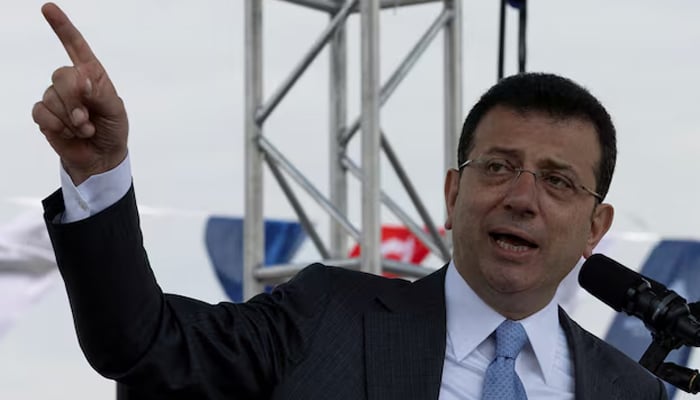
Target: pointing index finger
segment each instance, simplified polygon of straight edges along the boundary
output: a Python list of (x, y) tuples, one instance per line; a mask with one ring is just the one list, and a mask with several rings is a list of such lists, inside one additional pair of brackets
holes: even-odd
[(61, 9), (53, 3), (47, 3), (41, 9), (45, 18), (63, 45), (70, 58), (74, 65), (82, 64), (98, 60), (81, 34)]

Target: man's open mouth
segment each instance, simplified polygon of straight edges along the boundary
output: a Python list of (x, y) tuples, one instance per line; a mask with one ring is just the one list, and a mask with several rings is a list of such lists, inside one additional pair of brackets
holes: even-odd
[(490, 235), (499, 247), (511, 251), (525, 251), (530, 249), (534, 249), (538, 248), (538, 245), (516, 235), (503, 233), (495, 233), (491, 232)]

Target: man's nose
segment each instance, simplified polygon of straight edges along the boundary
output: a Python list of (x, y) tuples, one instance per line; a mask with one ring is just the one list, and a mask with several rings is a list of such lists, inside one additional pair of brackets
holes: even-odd
[(538, 195), (537, 175), (535, 172), (521, 169), (510, 184), (504, 197), (504, 203), (506, 208), (522, 215), (532, 215), (536, 214), (539, 200)]

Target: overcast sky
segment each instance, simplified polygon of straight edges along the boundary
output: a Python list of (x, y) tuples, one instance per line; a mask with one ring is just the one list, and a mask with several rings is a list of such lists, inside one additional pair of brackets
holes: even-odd
[[(131, 126), (130, 146), (137, 197), (148, 213), (143, 217), (144, 233), (157, 274), (164, 289), (216, 301), (223, 299), (207, 261), (202, 242), (204, 217), (211, 213), (240, 215), (243, 211), (243, 1), (124, 0), (117, 2), (66, 0), (59, 3), (83, 33), (110, 74), (127, 105)], [(617, 209), (614, 230), (647, 232), (671, 237), (699, 237), (700, 222), (698, 181), (700, 78), (700, 23), (700, 2), (689, 0), (651, 1), (584, 1), (536, 0), (529, 5), (528, 70), (554, 72), (570, 77), (590, 89), (608, 108), (618, 129), (619, 153), (618, 166), (608, 199)], [(42, 1), (4, 0), (0, 9), (0, 53), (2, 57), (0, 104), (0, 168), (5, 182), (0, 188), (0, 217), (5, 220), (30, 209), (58, 186), (57, 159), (31, 121), (30, 110), (49, 83), (52, 70), (70, 62), (39, 11)], [(112, 384), (95, 375), (79, 353), (63, 288), (58, 283), (0, 343), (0, 398), (22, 399), (111, 398)], [(439, 37), (383, 109), (382, 125), (436, 221), (442, 219), (442, 43)], [(265, 134), (324, 191), (327, 186), (326, 117), (328, 97), (327, 55), (324, 51), (268, 121)], [(269, 95), (329, 21), (324, 14), (276, 0), (265, 0), (265, 93)], [(498, 1), (464, 1), (464, 114), (482, 92), (496, 81)], [(385, 78), (441, 10), (438, 3), (384, 11), (381, 22), (382, 73)], [(349, 119), (357, 116), (359, 85), (358, 19), (349, 20)], [(267, 179), (265, 206), (268, 217), (294, 217), (282, 196)], [(516, 72), (515, 14), (511, 12), (507, 72)], [(382, 170), (383, 187), (403, 204), (407, 204), (392, 173)], [(321, 212), (311, 208), (313, 218), (322, 228), (327, 221)], [(356, 217), (360, 196), (350, 199)], [(394, 218), (384, 211), (385, 221)], [(355, 153), (359, 142), (350, 147)]]

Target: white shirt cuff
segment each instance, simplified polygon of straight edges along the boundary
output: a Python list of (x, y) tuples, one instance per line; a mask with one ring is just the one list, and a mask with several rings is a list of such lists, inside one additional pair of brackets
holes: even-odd
[(62, 165), (60, 170), (61, 184), (65, 208), (65, 212), (61, 218), (61, 223), (69, 223), (85, 219), (102, 211), (117, 202), (128, 192), (132, 182), (129, 155), (127, 154), (126, 158), (116, 167), (104, 173), (92, 176), (76, 187)]

